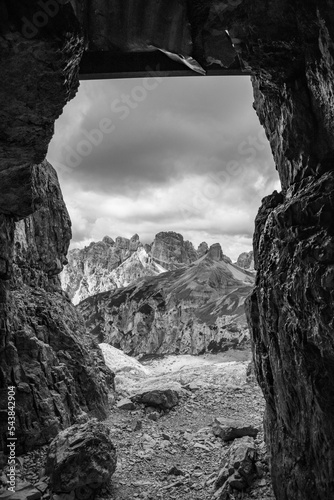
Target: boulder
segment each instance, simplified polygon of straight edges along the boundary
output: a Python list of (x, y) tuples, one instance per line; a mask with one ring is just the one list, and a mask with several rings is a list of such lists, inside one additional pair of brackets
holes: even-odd
[(83, 489), (89, 492), (89, 489), (94, 490), (100, 487), (107, 482), (115, 471), (116, 467), (116, 449), (110, 439), (110, 430), (103, 424), (94, 419), (85, 424), (74, 425), (63, 431), (51, 442), (48, 452), (46, 466), (46, 474), (50, 475), (50, 486), (52, 491), (59, 493), (63, 492), (66, 493)]
[(214, 435), (221, 438), (225, 441), (230, 441), (245, 436), (256, 437), (259, 431), (260, 430), (252, 425), (247, 424), (241, 421), (237, 421), (220, 418), (215, 418), (212, 424), (212, 430)]
[(156, 383), (144, 388), (139, 392), (131, 396), (131, 400), (140, 403), (144, 404), (146, 406), (150, 406), (160, 408), (164, 410), (169, 409), (177, 405), (179, 401), (179, 396), (182, 389), (180, 384), (176, 383), (170, 383), (166, 384), (162, 383)]
[(256, 460), (257, 456), (254, 439), (246, 436), (236, 440), (224, 454), (222, 458), (222, 466), (215, 483), (216, 492), (214, 493), (213, 498), (219, 500), (228, 500), (231, 498), (230, 494), (233, 490), (242, 491), (249, 487), (257, 476)]
[(117, 405), (116, 405), (118, 409), (127, 410), (129, 410), (130, 411), (135, 409), (136, 407), (134, 403), (128, 398), (124, 398), (119, 401), (118, 401)]

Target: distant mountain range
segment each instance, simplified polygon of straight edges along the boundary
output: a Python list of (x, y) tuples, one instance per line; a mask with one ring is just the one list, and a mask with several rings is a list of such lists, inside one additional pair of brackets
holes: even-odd
[[(208, 243), (202, 242), (196, 250), (192, 243), (184, 239), (181, 234), (173, 232), (159, 232), (151, 245), (141, 243), (137, 233), (130, 239), (118, 236), (114, 241), (110, 236), (105, 236), (102, 241), (94, 242), (82, 249), (72, 249), (68, 255), (68, 264), (60, 276), (63, 290), (67, 292), (72, 302), (76, 305), (88, 297), (104, 291), (113, 291), (131, 284), (141, 278), (148, 276), (156, 276), (167, 271), (182, 268), (194, 262), (209, 252)], [(240, 254), (236, 264), (243, 269), (254, 270), (253, 252)], [(211, 253), (216, 247), (220, 253), (222, 247), (217, 243), (210, 248)], [(224, 255), (225, 260), (232, 264), (231, 259)]]
[[(178, 233), (170, 232), (157, 233), (152, 245), (142, 245), (137, 234), (130, 239), (118, 237), (115, 241), (108, 237), (81, 250), (72, 250), (69, 255), (69, 263), (61, 277), (64, 288), (78, 304), (79, 309), (83, 315), (89, 332), (100, 343), (108, 343), (133, 356), (144, 356), (148, 354), (162, 354), (183, 353), (196, 354), (226, 350), (230, 347), (242, 347), (248, 344), (249, 337), (244, 308), (244, 301), (254, 285), (254, 273), (232, 263), (231, 259), (223, 254), (220, 244), (209, 246), (204, 242), (196, 249)], [(252, 254), (241, 254), (241, 264), (252, 268)]]

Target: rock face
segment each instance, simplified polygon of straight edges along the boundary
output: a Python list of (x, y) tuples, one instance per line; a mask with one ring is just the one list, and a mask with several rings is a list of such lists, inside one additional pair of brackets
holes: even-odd
[(81, 301), (90, 296), (103, 291), (114, 290), (120, 287), (129, 285), (131, 282), (144, 276), (153, 276), (159, 274), (162, 270), (154, 263), (145, 249), (139, 241), (138, 234), (129, 239), (121, 237), (117, 237), (115, 241), (111, 238), (107, 236), (100, 242), (93, 242), (89, 246), (82, 249), (74, 249), (69, 252), (68, 260), (69, 262), (61, 274), (61, 281), (63, 289), (68, 293), (74, 304), (78, 304)]
[(167, 269), (173, 269), (180, 264), (189, 264), (198, 258), (195, 250), (192, 244), (188, 241), (185, 242), (181, 234), (173, 232), (160, 232), (155, 237), (155, 239), (151, 248), (151, 254), (153, 259), (162, 266)]
[(129, 355), (186, 353), (197, 354), (209, 351), (216, 352), (234, 346), (241, 346), (248, 341), (248, 334), (244, 311), (244, 299), (251, 291), (254, 279), (250, 273), (244, 272), (231, 264), (228, 259), (219, 260), (218, 255), (222, 256), (221, 248), (215, 246), (212, 251), (188, 267), (166, 272), (154, 277), (142, 279), (127, 287), (114, 292), (105, 292), (89, 298), (79, 304), (79, 309), (83, 315), (90, 334), (100, 342), (106, 342), (122, 350)]
[(251, 252), (244, 252), (240, 254), (237, 260), (236, 264), (241, 268), (246, 269), (251, 271), (254, 270), (254, 255), (253, 251), (249, 251)]
[[(142, 245), (137, 233), (130, 239), (118, 236), (115, 241), (107, 235), (102, 241), (93, 243), (82, 249), (74, 249), (69, 252), (67, 265), (60, 276), (63, 290), (67, 292), (72, 301), (76, 305), (86, 298), (101, 292), (115, 290), (129, 285), (137, 280), (146, 276), (155, 276), (167, 271), (187, 266), (209, 251), (208, 246), (205, 242), (200, 245), (197, 252), (191, 242), (184, 240), (181, 234), (173, 232), (160, 232), (156, 236), (152, 245)], [(217, 257), (220, 261), (223, 255), (220, 245), (216, 244)], [(216, 251), (212, 248), (212, 252)]]
[[(41, 208), (31, 216), (16, 223), (8, 221), (8, 217), (2, 217), (2, 237), (7, 238), (7, 245), (2, 246), (3, 268), (1, 277), (7, 279), (2, 284), (2, 345), (0, 370), (3, 394), (8, 386), (14, 385), (16, 394), (16, 424), (17, 452), (44, 444), (52, 439), (59, 430), (72, 424), (83, 411), (99, 417), (105, 417), (108, 411), (108, 390), (112, 388), (113, 378), (112, 372), (105, 366), (101, 351), (86, 335), (84, 324), (74, 307), (63, 295), (58, 276), (63, 266), (71, 235), (70, 220), (61, 193), (56, 174), (50, 164), (45, 162), (39, 166), (33, 166), (34, 182), (41, 194)], [(1, 447), (4, 447), (7, 424), (7, 417), (1, 420)], [(1, 410), (5, 411), (6, 397), (1, 399)]]
[(117, 460), (115, 447), (110, 439), (110, 429), (103, 424), (94, 419), (87, 423), (78, 425), (74, 425), (63, 431), (53, 440), (49, 447), (46, 466), (46, 474), (50, 475), (50, 487), (53, 492), (62, 493), (67, 493), (74, 492), (77, 498), (92, 498), (95, 491), (108, 481), (115, 471)]
[(267, 19), (275, 20), (275, 24), (258, 22), (253, 35), (249, 28), (253, 20), (264, 14), (264, 4), (257, 3), (251, 12), (241, 5), (230, 36), (247, 32), (247, 44), (240, 44), (241, 56), (246, 58), (256, 74), (253, 80), (256, 110), (269, 138), (283, 188), (281, 195), (276, 193), (264, 199), (256, 220), (254, 242), (254, 255), (257, 272), (256, 286), (249, 302), (248, 316), (253, 340), (256, 373), (266, 399), (265, 430), (270, 447), (273, 484), (277, 499), (316, 500), (334, 497), (333, 465), (334, 461), (334, 410), (333, 281), (334, 243), (333, 212), (334, 110), (333, 99), (334, 91), (333, 54), (334, 32), (333, 6), (331, 2), (272, 2), (268, 3), (265, 14)]

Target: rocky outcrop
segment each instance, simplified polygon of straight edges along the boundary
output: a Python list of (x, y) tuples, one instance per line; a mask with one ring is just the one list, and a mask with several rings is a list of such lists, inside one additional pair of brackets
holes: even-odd
[(0, 181), (2, 192), (0, 204), (0, 212), (14, 214), (22, 217), (30, 215), (38, 206), (38, 198), (33, 180), (33, 165), (39, 164), (44, 160), (49, 142), (54, 132), (54, 122), (62, 112), (63, 107), (75, 95), (78, 85), (78, 68), (84, 45), (83, 34), (69, 2), (57, 2), (55, 15), (47, 15), (37, 0), (27, 2), (5, 0), (1, 5), (0, 38), (0, 49), (1, 53), (0, 68), (2, 83), (0, 90), (1, 107), (0, 112)]
[(203, 256), (207, 253), (209, 248), (207, 243), (205, 242), (201, 242), (197, 249), (197, 254), (198, 258), (202, 257)]
[(254, 255), (253, 251), (249, 251), (251, 252), (244, 252), (240, 254), (237, 260), (236, 265), (243, 269), (246, 269), (251, 271), (254, 270)]
[(46, 465), (46, 472), (50, 477), (50, 485), (51, 491), (60, 494), (65, 493), (69, 494), (73, 492), (72, 497), (81, 498), (94, 498), (96, 491), (109, 481), (116, 468), (117, 459), (116, 456), (116, 450), (110, 438), (110, 429), (103, 424), (94, 419), (84, 424), (74, 425), (63, 431), (53, 440), (49, 447)]
[[(333, 61), (334, 27), (332, 2), (284, 2), (263, 4), (258, 3), (251, 12), (241, 6), (231, 36), (247, 32), (247, 42), (240, 46), (241, 53), (257, 73), (253, 80), (256, 110), (269, 138), (283, 189), (281, 194), (276, 193), (264, 199), (256, 220), (254, 242), (254, 255), (257, 272), (256, 287), (250, 299), (248, 316), (253, 340), (256, 373), (267, 402), (265, 420), (266, 437), (270, 447), (273, 484), (277, 499), (316, 500), (334, 498), (333, 462), (334, 458), (334, 401), (333, 380), (334, 376), (333, 319), (333, 268), (334, 246), (333, 215), (334, 108), (333, 104), (334, 86)], [(275, 24), (258, 22), (253, 35), (248, 27), (261, 13), (268, 19), (275, 19)]]
[[(7, 217), (3, 216), (3, 228), (1, 233), (8, 243), (1, 248), (5, 257), (2, 276), (7, 281), (2, 283), (2, 344), (0, 370), (2, 391), (6, 392), (6, 386), (15, 386), (17, 452), (44, 444), (54, 437), (59, 430), (72, 424), (83, 411), (101, 418), (106, 416), (108, 411), (108, 391), (112, 388), (113, 378), (112, 372), (105, 366), (100, 349), (87, 337), (82, 320), (73, 306), (65, 297), (61, 289), (58, 275), (66, 259), (66, 254), (71, 235), (70, 220), (61, 194), (55, 170), (45, 161), (41, 166), (33, 166), (34, 182), (41, 194), (41, 208), (31, 216), (15, 224)], [(4, 448), (7, 423), (7, 417), (1, 420), (0, 446)], [(6, 398), (1, 398), (1, 410), (5, 412)]]
[(166, 272), (154, 277), (142, 279), (127, 287), (114, 292), (105, 292), (89, 298), (79, 304), (78, 308), (83, 315), (90, 334), (100, 342), (107, 342), (131, 355), (185, 353), (197, 354), (209, 351), (215, 352), (247, 343), (248, 336), (244, 310), (244, 299), (251, 291), (254, 279), (250, 273), (244, 272), (227, 261), (218, 259), (216, 249), (188, 267)]
[(105, 237), (101, 242), (93, 243), (83, 249), (75, 249), (70, 251), (68, 256), (69, 262), (61, 274), (61, 281), (63, 289), (67, 292), (72, 301), (76, 305), (88, 297), (104, 291), (113, 291), (121, 287), (127, 286), (131, 283), (145, 276), (154, 276), (166, 271), (165, 269), (155, 263), (145, 249), (140, 243), (138, 239), (129, 239), (117, 237), (115, 243), (110, 237)]
[(180, 233), (171, 232), (161, 232), (156, 235), (151, 248), (152, 259), (165, 268), (169, 270), (174, 269), (178, 266), (180, 267), (185, 264), (189, 264), (198, 258), (197, 254), (192, 244), (188, 241), (185, 242), (183, 237)]

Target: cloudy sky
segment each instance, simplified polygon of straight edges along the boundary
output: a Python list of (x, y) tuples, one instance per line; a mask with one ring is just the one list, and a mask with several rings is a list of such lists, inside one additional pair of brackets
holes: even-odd
[(82, 82), (76, 98), (69, 103), (56, 124), (55, 134), (49, 148), (48, 159), (58, 172), (64, 196), (73, 223), (73, 236), (72, 247), (81, 247), (91, 241), (98, 241), (105, 235), (130, 237), (137, 232), (143, 242), (152, 243), (155, 234), (160, 231), (178, 231), (197, 246), (202, 241), (221, 243), (224, 253), (235, 259), (243, 251), (250, 250), (255, 217), (262, 198), (280, 186), (268, 144), (252, 106), (253, 96), (249, 77), (199, 77), (188, 78), (112, 80)]

